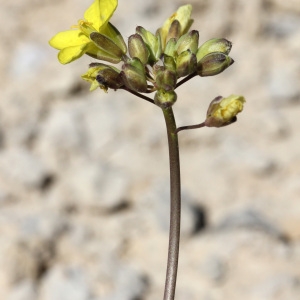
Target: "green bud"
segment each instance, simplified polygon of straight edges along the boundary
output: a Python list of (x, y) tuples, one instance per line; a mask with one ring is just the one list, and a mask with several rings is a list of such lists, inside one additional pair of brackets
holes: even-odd
[(210, 53), (215, 52), (223, 53), (224, 54), (228, 55), (231, 49), (232, 45), (233, 44), (229, 41), (223, 38), (215, 38), (207, 41), (198, 48), (196, 56), (197, 56), (197, 61), (199, 61), (205, 56)]
[(122, 71), (121, 73), (122, 79), (126, 87), (132, 90), (139, 92), (146, 92), (147, 90), (147, 83), (145, 71), (145, 68), (138, 58), (133, 58), (130, 62), (126, 63), (122, 66)]
[(164, 70), (158, 71), (157, 75), (156, 76), (155, 81), (157, 89), (161, 90), (170, 91), (174, 90), (176, 86), (177, 79), (176, 72), (166, 69)]
[(213, 76), (218, 74), (222, 72), (227, 68), (234, 63), (234, 60), (230, 57), (222, 53), (218, 53), (214, 52), (207, 55), (200, 60), (197, 65), (197, 74), (203, 77), (208, 76)]
[(190, 31), (192, 32), (187, 33), (179, 38), (178, 42), (177, 40), (176, 49), (177, 53), (180, 54), (185, 51), (189, 49), (192, 53), (196, 54), (198, 48), (199, 38), (199, 32), (195, 30)]
[(164, 51), (164, 55), (165, 54), (172, 57), (176, 57), (177, 56), (176, 47), (176, 40), (177, 39), (174, 38), (170, 39), (167, 43)]
[(121, 50), (123, 54), (126, 54), (127, 50), (126, 44), (121, 34), (115, 26), (114, 26), (109, 22), (108, 21), (107, 25), (101, 28), (101, 33), (106, 36), (116, 44)]
[(196, 55), (189, 50), (187, 50), (183, 52), (177, 57), (176, 66), (176, 70), (178, 78), (186, 76), (196, 71), (197, 67), (197, 64)]
[(175, 19), (171, 24), (171, 25), (168, 32), (166, 40), (166, 42), (167, 44), (170, 39), (174, 39), (176, 40), (180, 37), (181, 33), (181, 26), (179, 21)]
[(90, 38), (99, 49), (101, 51), (98, 51), (97, 56), (98, 59), (105, 60), (113, 63), (117, 63), (121, 61), (123, 54), (122, 50), (111, 40), (107, 37), (103, 35), (98, 32), (93, 32), (90, 34)]
[(140, 26), (139, 26), (136, 28), (136, 32), (141, 36), (147, 47), (149, 51), (149, 63), (152, 64), (156, 62), (160, 57), (161, 53), (161, 48), (160, 41), (157, 36), (153, 35), (153, 34), (142, 27)]
[(163, 60), (165, 68), (171, 71), (176, 72), (176, 63), (173, 57), (169, 56), (165, 54), (164, 53)]
[(155, 104), (162, 108), (166, 108), (170, 107), (175, 103), (177, 99), (177, 93), (176, 95), (175, 91), (165, 91), (161, 89), (156, 92), (154, 99)]
[(139, 34), (134, 34), (129, 37), (128, 44), (129, 53), (132, 58), (136, 57), (139, 58), (142, 63), (142, 64), (146, 65), (148, 61), (149, 55), (149, 51), (145, 43), (142, 38)]

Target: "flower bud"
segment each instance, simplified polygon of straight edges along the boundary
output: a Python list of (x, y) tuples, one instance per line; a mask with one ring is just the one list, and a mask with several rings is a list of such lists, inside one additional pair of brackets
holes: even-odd
[(176, 49), (176, 40), (177, 39), (174, 38), (170, 39), (167, 43), (164, 51), (164, 55), (165, 54), (172, 57), (176, 57), (177, 54)]
[(171, 25), (168, 32), (166, 40), (166, 42), (167, 44), (169, 40), (172, 39), (178, 40), (181, 34), (181, 26), (178, 20), (175, 19), (171, 24)]
[(147, 64), (149, 56), (149, 51), (145, 43), (142, 38), (139, 34), (134, 34), (129, 37), (128, 44), (129, 53), (132, 58), (136, 57), (140, 59), (140, 60), (144, 65)]
[(196, 56), (197, 56), (197, 62), (201, 60), (202, 58), (208, 54), (215, 52), (223, 53), (224, 54), (228, 55), (231, 49), (232, 45), (233, 44), (229, 41), (223, 38), (215, 38), (207, 41), (198, 48)]
[(164, 70), (162, 70), (158, 71), (155, 80), (155, 84), (158, 90), (159, 89), (167, 91), (171, 91), (175, 89), (177, 80), (176, 72), (166, 69)]
[(142, 64), (138, 58), (133, 58), (132, 60), (126, 63), (122, 66), (122, 70), (121, 74), (124, 83), (126, 87), (132, 90), (139, 92), (146, 92), (147, 90), (147, 83), (144, 64)]
[(136, 29), (136, 32), (140, 35), (147, 46), (149, 51), (149, 62), (151, 65), (157, 61), (160, 58), (161, 54), (161, 48), (160, 39), (156, 36), (142, 27), (140, 26), (139, 25)]
[(127, 50), (127, 47), (122, 35), (121, 34), (115, 26), (114, 26), (109, 22), (108, 22), (103, 32), (104, 35), (106, 36), (116, 44), (121, 50), (123, 54), (126, 54)]
[(197, 64), (196, 55), (189, 50), (187, 50), (183, 52), (177, 57), (176, 64), (176, 70), (178, 78), (186, 76), (196, 71), (197, 67)]
[(171, 71), (176, 72), (176, 63), (173, 57), (169, 56), (165, 54), (164, 53), (163, 60), (165, 68)]
[(228, 56), (222, 53), (214, 52), (207, 55), (200, 60), (197, 65), (197, 69), (198, 75), (203, 76), (201, 77), (209, 76), (213, 76), (218, 74), (222, 72), (227, 68), (234, 63), (234, 60)]
[(98, 32), (93, 32), (90, 34), (90, 38), (99, 49), (97, 53), (97, 58), (103, 60), (108, 61), (112, 63), (116, 63), (120, 62), (124, 53), (122, 51), (112, 40)]
[(210, 127), (220, 127), (228, 125), (236, 121), (237, 120), (236, 115), (243, 110), (243, 106), (245, 102), (245, 97), (236, 95), (232, 95), (224, 99), (222, 96), (220, 96), (215, 98), (210, 104), (207, 112), (207, 116), (205, 122), (205, 126)]
[(176, 44), (176, 50), (178, 54), (180, 54), (185, 51), (189, 49), (192, 53), (196, 54), (198, 48), (199, 36), (199, 32), (195, 30), (192, 30), (192, 31), (180, 37)]
[(175, 91), (165, 91), (161, 89), (156, 92), (154, 99), (155, 104), (162, 108), (165, 108), (170, 107), (175, 103), (177, 99), (177, 93), (176, 95)]

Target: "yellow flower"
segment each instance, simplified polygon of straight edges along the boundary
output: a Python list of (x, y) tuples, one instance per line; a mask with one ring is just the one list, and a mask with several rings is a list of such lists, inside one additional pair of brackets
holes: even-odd
[(126, 53), (126, 46), (122, 37), (113, 25), (108, 22), (112, 16), (118, 4), (118, 0), (95, 0), (91, 6), (84, 12), (84, 20), (79, 20), (77, 25), (72, 26), (73, 29), (61, 32), (55, 35), (49, 42), (51, 46), (59, 50), (58, 57), (59, 61), (63, 64), (69, 63), (79, 58), (84, 54), (90, 55), (90, 56), (116, 63), (120, 61), (121, 57), (117, 57), (104, 49), (90, 38), (90, 34), (105, 36), (111, 43), (115, 42), (116, 46), (120, 48), (122, 52)]
[(236, 95), (231, 95), (230, 97), (224, 98), (220, 96), (215, 98), (210, 104), (207, 113), (207, 117), (204, 124), (208, 127), (220, 127), (228, 125), (236, 121), (236, 115), (243, 110), (243, 106), (245, 102), (245, 97)]
[(161, 39), (162, 49), (164, 49), (167, 42), (167, 37), (173, 21), (177, 20), (178, 21), (180, 25), (180, 29), (179, 36), (181, 36), (187, 32), (191, 26), (193, 22), (193, 19), (189, 18), (191, 17), (192, 10), (192, 6), (188, 4), (189, 5), (186, 5), (182, 6), (165, 21), (163, 25), (159, 30), (160, 37)]

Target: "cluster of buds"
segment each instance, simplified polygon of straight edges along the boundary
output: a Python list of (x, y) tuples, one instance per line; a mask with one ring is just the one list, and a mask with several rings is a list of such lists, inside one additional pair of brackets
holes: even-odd
[(107, 89), (124, 89), (135, 92), (142, 93), (150, 93), (155, 92), (154, 101), (158, 106), (165, 108), (174, 104), (177, 98), (175, 90), (178, 83), (178, 79), (188, 76), (212, 76), (220, 73), (230, 66), (234, 62), (228, 55), (231, 49), (231, 43), (227, 40), (223, 38), (212, 39), (206, 42), (199, 47), (199, 33), (195, 30), (189, 30), (193, 22), (191, 18), (191, 13), (192, 9), (191, 5), (186, 5), (179, 8), (170, 18), (166, 20), (162, 27), (158, 29), (155, 35), (139, 25), (136, 29), (136, 33), (130, 36), (127, 47), (120, 33), (109, 22), (110, 30), (103, 33), (93, 31), (88, 33), (90, 40), (98, 47), (99, 51), (90, 56), (115, 64), (122, 62), (121, 68), (101, 63), (92, 63), (87, 73), (81, 77), (84, 79), (91, 82), (91, 90), (95, 89), (99, 87), (107, 91)]

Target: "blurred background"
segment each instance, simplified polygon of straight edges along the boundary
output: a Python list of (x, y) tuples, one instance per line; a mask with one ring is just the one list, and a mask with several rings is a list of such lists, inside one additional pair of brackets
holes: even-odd
[[(1, 0), (0, 20), (1, 26), (0, 69), (1, 73), (0, 132), (0, 299), (13, 300), (141, 300), (162, 299), (167, 255), (169, 212), (169, 185), (167, 141), (163, 116), (158, 108), (123, 91), (105, 93), (100, 90), (90, 93), (88, 84), (80, 79), (93, 59), (85, 57), (67, 66), (59, 64), (56, 51), (48, 46), (48, 40), (58, 32), (68, 29), (80, 19), (92, 0), (25, 0), (17, 2)], [(206, 128), (198, 130), (180, 132), (182, 175), (182, 238), (176, 300), (221, 300), (225, 299), (264, 300), (299, 300), (300, 290), (300, 146), (298, 131), (300, 124), (300, 4), (298, 0), (227, 0), (191, 0), (195, 22), (192, 28), (200, 31), (200, 44), (213, 37), (224, 37), (233, 42), (231, 55), (236, 63), (219, 76), (193, 79), (178, 89), (178, 100), (174, 108), (178, 126), (203, 122), (209, 102), (218, 95), (243, 94), (247, 101), (243, 113), (239, 115), (237, 123), (221, 129)], [(153, 32), (184, 2), (167, 0), (121, 1), (112, 21), (127, 40), (138, 24)]]

